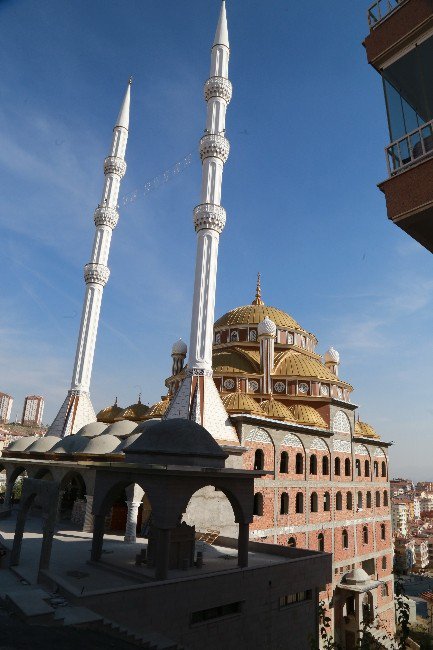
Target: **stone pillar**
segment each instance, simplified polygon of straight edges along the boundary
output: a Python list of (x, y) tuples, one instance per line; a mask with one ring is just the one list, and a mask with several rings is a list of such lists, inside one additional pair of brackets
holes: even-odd
[(238, 566), (242, 568), (248, 566), (248, 554), (249, 532), (249, 523), (239, 523), (238, 544)]
[(93, 533), (91, 555), (91, 561), (99, 561), (102, 553), (103, 540), (105, 527), (105, 514), (98, 514), (94, 515), (93, 528)]
[(11, 509), (11, 500), (14, 483), (10, 481), (6, 481), (6, 487), (3, 506), (2, 510), (7, 511)]
[(127, 518), (125, 534), (124, 538), (124, 542), (129, 543), (136, 543), (136, 532), (138, 517), (138, 511), (141, 501), (127, 500), (126, 502), (128, 510), (127, 513)]
[(169, 557), (170, 537), (170, 529), (166, 529), (156, 528), (157, 534), (157, 543), (155, 565), (155, 576), (156, 580), (165, 580), (168, 576)]
[(20, 558), (21, 548), (27, 513), (27, 510), (21, 509), (18, 514), (14, 537), (13, 545), (10, 558), (10, 566), (18, 566)]
[(54, 533), (54, 527), (53, 522), (48, 517), (44, 523), (43, 530), (43, 535), (38, 574), (42, 570), (48, 570), (50, 562), (52, 545)]
[(93, 495), (85, 495), (86, 502), (86, 506), (85, 510), (83, 528), (82, 527), (83, 532), (92, 532), (94, 523), (93, 522), (93, 516), (92, 512), (93, 502)]

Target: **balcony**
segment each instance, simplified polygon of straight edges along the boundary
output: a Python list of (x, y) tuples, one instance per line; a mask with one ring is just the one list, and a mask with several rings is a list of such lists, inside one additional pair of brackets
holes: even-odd
[(368, 16), (368, 22), (371, 29), (374, 29), (378, 23), (387, 17), (405, 0), (378, 0), (369, 7), (367, 14)]
[(422, 161), (424, 157), (433, 155), (433, 119), (416, 129), (393, 142), (386, 149), (388, 171), (390, 176), (394, 175), (414, 164)]

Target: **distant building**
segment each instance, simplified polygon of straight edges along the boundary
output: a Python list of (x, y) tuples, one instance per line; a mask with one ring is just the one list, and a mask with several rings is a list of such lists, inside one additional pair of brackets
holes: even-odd
[(22, 422), (23, 426), (40, 426), (42, 422), (42, 419), (44, 407), (44, 401), (43, 397), (39, 396), (32, 395), (25, 398), (23, 411)]
[(407, 573), (411, 571), (415, 562), (415, 547), (414, 540), (400, 535), (397, 535), (394, 540), (394, 567), (397, 573)]
[(414, 491), (414, 486), (413, 482), (409, 479), (399, 478), (395, 478), (390, 481), (391, 496), (398, 495), (402, 495)]
[(433, 493), (423, 492), (422, 492), (419, 499), (420, 505), (420, 510), (421, 512), (425, 512), (433, 510)]
[(429, 551), (428, 540), (420, 538), (414, 538), (415, 559), (414, 570), (421, 572), (428, 566), (429, 562)]
[(13, 398), (9, 395), (0, 391), (0, 423), (8, 423), (10, 418), (13, 402)]
[(420, 492), (424, 492), (422, 491), (429, 492), (433, 492), (433, 482), (418, 482), (416, 486), (417, 491)]
[(408, 535), (409, 507), (408, 503), (403, 500), (394, 500), (391, 505), (391, 514), (392, 530), (394, 535), (399, 534), (405, 537)]

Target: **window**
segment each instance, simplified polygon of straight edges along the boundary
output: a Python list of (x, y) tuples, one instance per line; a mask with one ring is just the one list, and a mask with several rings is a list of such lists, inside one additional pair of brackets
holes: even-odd
[(281, 494), (280, 503), (280, 514), (284, 515), (289, 513), (289, 500), (288, 493), (284, 492)]
[(317, 474), (317, 458), (315, 454), (314, 454), (310, 456), (310, 474), (315, 475)]
[(388, 595), (388, 586), (386, 583), (382, 583), (381, 588), (381, 596), (383, 597), (387, 597)]
[(257, 341), (257, 331), (255, 330), (250, 330), (249, 335), (249, 340), (254, 342)]
[(336, 510), (342, 510), (342, 494), (341, 492), (337, 492), (336, 495)]
[(347, 530), (344, 529), (342, 532), (342, 543), (343, 549), (348, 549), (349, 544), (348, 543), (348, 534)]
[(235, 602), (237, 603), (232, 603), (192, 613), (190, 619), (190, 624), (192, 625), (197, 624), (231, 615), (237, 614), (241, 613), (241, 602)]
[(382, 558), (382, 570), (386, 570), (387, 566), (387, 559), (384, 555)]
[(374, 476), (377, 477), (378, 477), (379, 473), (378, 470), (378, 463), (376, 460), (374, 463)]
[(326, 512), (330, 511), (330, 494), (329, 492), (325, 492), (324, 495), (324, 499), (323, 510)]
[(318, 538), (318, 550), (323, 552), (324, 550), (324, 537), (323, 533), (319, 533)]
[(218, 346), (221, 342), (221, 335), (218, 331), (215, 335), (215, 342)]
[[(384, 540), (386, 539), (386, 529), (385, 524), (382, 523), (380, 529), (381, 527), (381, 539)], [(386, 558), (385, 559), (386, 561)]]
[(237, 331), (232, 331), (230, 335), (230, 340), (233, 342), (238, 342), (239, 340), (239, 335)]
[(367, 508), (371, 508), (372, 506), (372, 501), (371, 492), (369, 491), (367, 491), (366, 496), (366, 506)]
[(361, 476), (361, 464), (360, 459), (356, 459), (355, 464), (356, 468), (356, 472), (357, 476)]
[(369, 527), (365, 526), (363, 528), (363, 542), (364, 544), (368, 544), (369, 538), (368, 528)]
[(348, 510), (352, 510), (353, 508), (353, 499), (352, 494), (351, 492), (347, 492), (346, 497), (346, 509)]
[(369, 477), (370, 475), (370, 464), (368, 460), (365, 460), (364, 467), (364, 475), (365, 477)]
[(388, 506), (388, 493), (386, 489), (383, 494), (383, 504), (384, 506)]
[(254, 462), (254, 470), (262, 470), (264, 467), (264, 453), (262, 449), (258, 449), (255, 451)]
[(288, 547), (293, 548), (297, 547), (296, 546), (296, 541), (295, 537), (290, 537), (288, 541)]
[(328, 456), (323, 456), (322, 459), (322, 474), (325, 475), (329, 475), (329, 460)]
[(381, 466), (381, 473), (382, 477), (386, 477), (386, 465), (385, 461), (382, 461)]
[(312, 492), (310, 498), (310, 511), (313, 512), (318, 512), (318, 497), (316, 492)]
[(380, 507), (381, 503), (380, 492), (378, 491), (376, 491), (375, 496), (375, 503), (376, 507)]
[(345, 476), (350, 476), (351, 472), (351, 466), (350, 459), (346, 457), (344, 465), (345, 467)]
[(280, 473), (288, 473), (289, 461), (289, 459), (288, 452), (284, 451), (281, 453), (280, 462)]
[(295, 510), (296, 513), (303, 513), (304, 509), (303, 500), (303, 493), (299, 491), (296, 495)]
[(292, 594), (280, 597), (279, 600), (279, 607), (281, 608), (307, 600), (311, 600), (311, 596), (312, 592), (311, 590), (306, 590), (308, 591), (299, 592)]
[(262, 516), (263, 514), (263, 496), (261, 493), (257, 493), (254, 495), (254, 499), (253, 514), (258, 516)]
[(297, 453), (296, 456), (296, 474), (303, 474), (303, 456), (301, 453)]
[(339, 476), (341, 472), (341, 462), (339, 457), (336, 457), (335, 460), (335, 467), (334, 471), (335, 475)]
[(363, 499), (362, 492), (358, 492), (357, 495), (357, 506), (358, 510), (362, 510), (363, 506)]

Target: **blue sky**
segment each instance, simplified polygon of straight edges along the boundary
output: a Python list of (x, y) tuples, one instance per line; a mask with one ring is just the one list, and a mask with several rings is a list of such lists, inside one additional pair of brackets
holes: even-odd
[[(102, 164), (128, 77), (133, 75), (130, 135), (127, 152), (128, 169), (120, 194), (134, 191), (193, 151), (192, 163), (153, 192), (121, 208), (120, 222), (114, 233), (109, 264), (112, 274), (105, 290), (92, 381), (92, 399), (96, 410), (111, 403), (116, 395), (123, 407), (135, 402), (141, 390), (144, 402), (153, 403), (165, 392), (163, 380), (169, 373), (171, 343), (180, 336), (188, 341), (195, 248), (191, 209), (199, 202), (200, 172), (197, 144), (206, 122), (202, 86), (208, 76), (211, 46), (219, 9), (219, 0), (0, 0), (1, 66), (0, 107), (1, 236), (0, 389), (15, 396), (14, 413), (21, 411), (24, 395), (37, 392), (46, 396), (46, 422), (52, 420), (69, 387), (84, 289), (82, 267), (89, 259), (94, 228), (92, 215), (100, 196), (103, 178)], [(220, 244), (216, 315), (253, 300), (256, 273), (261, 270), (264, 301), (287, 311), (319, 339), (319, 353), (332, 344), (341, 352), (341, 376), (353, 384), (362, 419), (372, 423), (384, 439), (396, 441), (391, 454), (393, 473), (431, 479), (433, 409), (431, 371), (433, 364), (433, 280), (431, 255), (387, 221), (384, 198), (375, 185), (387, 175), (383, 149), (388, 139), (380, 78), (367, 64), (361, 41), (367, 33), (366, 2), (335, 3), (282, 0), (229, 0), (227, 4), (232, 52), (230, 75), (235, 91), (226, 122), (232, 151), (224, 174), (223, 203), (229, 217)]]

